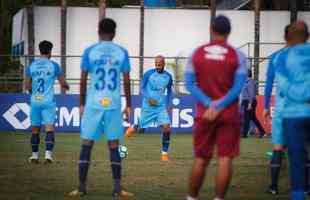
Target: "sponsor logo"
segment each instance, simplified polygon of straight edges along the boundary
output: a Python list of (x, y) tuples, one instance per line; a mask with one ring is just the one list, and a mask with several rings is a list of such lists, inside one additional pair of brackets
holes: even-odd
[[(3, 114), (3, 117), (10, 125), (16, 129), (28, 129), (30, 126), (30, 117), (29, 119), (30, 108), (28, 104), (26, 103), (17, 103), (13, 105)], [(20, 119), (20, 118), (19, 114), (23, 114), (25, 116), (24, 119)]]

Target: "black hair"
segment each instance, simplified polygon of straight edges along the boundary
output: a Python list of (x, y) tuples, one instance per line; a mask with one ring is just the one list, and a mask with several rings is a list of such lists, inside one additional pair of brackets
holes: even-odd
[(211, 26), (213, 31), (215, 32), (223, 35), (228, 34), (231, 32), (231, 25), (230, 21), (227, 17), (223, 15), (221, 15), (217, 16), (212, 22), (212, 25)]
[(50, 41), (44, 40), (45, 41), (41, 41), (39, 44), (39, 48), (40, 52), (42, 55), (46, 55), (50, 53), (51, 53), (53, 46), (53, 45)]
[(292, 24), (289, 24), (285, 26), (284, 33), (284, 37), (286, 41), (289, 40), (289, 29), (291, 25)]
[(109, 18), (105, 18), (101, 20), (100, 19), (98, 30), (99, 28), (99, 34), (115, 34), (116, 28), (116, 23), (113, 19)]

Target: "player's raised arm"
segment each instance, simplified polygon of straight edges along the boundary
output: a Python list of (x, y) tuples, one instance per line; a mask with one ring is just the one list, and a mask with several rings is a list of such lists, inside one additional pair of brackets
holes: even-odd
[(194, 97), (196, 99), (206, 107), (209, 107), (211, 102), (211, 98), (209, 97), (197, 86), (196, 81), (196, 76), (192, 60), (192, 56), (189, 57), (186, 67), (185, 76), (185, 84), (186, 88)]
[(228, 106), (237, 99), (240, 94), (246, 80), (247, 74), (247, 60), (245, 56), (242, 53), (238, 52), (239, 61), (239, 65), (238, 68), (235, 73), (234, 78), (234, 82), (232, 87), (224, 97), (219, 100), (215, 102), (215, 107), (217, 111), (219, 111), (227, 107)]

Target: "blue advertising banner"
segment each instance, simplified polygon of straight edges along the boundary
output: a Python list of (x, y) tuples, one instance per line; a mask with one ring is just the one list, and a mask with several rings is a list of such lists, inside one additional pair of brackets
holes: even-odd
[[(29, 116), (30, 110), (30, 96), (26, 94), (18, 94), (0, 93), (0, 131), (19, 131), (30, 130), (30, 120)], [(79, 106), (79, 95), (56, 95), (57, 113), (55, 123), (56, 131), (65, 132), (79, 132), (80, 121)], [(170, 114), (171, 118), (171, 124), (173, 132), (178, 133), (191, 133), (194, 120), (194, 99), (190, 96), (175, 96), (172, 100), (172, 110)], [(138, 124), (140, 116), (141, 108), (140, 109), (142, 97), (137, 95), (132, 97), (132, 109), (131, 124)], [(159, 132), (159, 129), (150, 128), (147, 132)], [(124, 126), (129, 126), (128, 122), (124, 122)], [(123, 106), (126, 100), (123, 97)]]

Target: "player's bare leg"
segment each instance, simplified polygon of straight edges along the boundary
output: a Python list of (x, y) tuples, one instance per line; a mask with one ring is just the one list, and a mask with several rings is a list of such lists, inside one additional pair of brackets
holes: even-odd
[(87, 179), (88, 171), (90, 163), (91, 155), (92, 148), (94, 144), (94, 141), (92, 140), (87, 140), (83, 139), (80, 153), (79, 164), (78, 162), (79, 170), (79, 185), (78, 189), (76, 189), (69, 193), (68, 194), (69, 197), (79, 197), (83, 196), (87, 194)]
[(201, 158), (195, 158), (192, 168), (191, 173), (189, 178), (188, 187), (188, 193), (187, 200), (193, 200), (197, 199), (201, 187), (204, 181), (205, 176), (206, 172), (206, 169), (211, 159), (212, 158), (207, 159)]
[(162, 137), (162, 161), (167, 161), (169, 160), (168, 153), (170, 143), (170, 139), (171, 131), (170, 124), (164, 124), (162, 127), (162, 132), (163, 130)]
[(39, 152), (40, 136), (40, 127), (38, 126), (33, 126), (32, 129), (32, 133), (30, 143), (31, 141), (32, 155), (29, 159), (29, 162), (32, 163), (39, 163)]
[(232, 175), (232, 158), (228, 157), (219, 157), (218, 160), (217, 166), (216, 185), (215, 191), (216, 195), (216, 198), (220, 199), (224, 199), (230, 183)]
[(47, 125), (45, 125), (45, 130), (46, 134), (45, 141), (45, 149), (46, 147), (45, 156), (45, 164), (48, 164), (53, 162), (53, 156), (52, 158), (53, 151), (55, 140), (54, 126), (51, 124)]
[(133, 194), (122, 189), (121, 184), (121, 157), (120, 157), (118, 149), (119, 145), (119, 141), (117, 140), (110, 140), (112, 141), (108, 141), (108, 144), (110, 153), (110, 157), (112, 173), (113, 178), (114, 182), (114, 186), (113, 193), (112, 192), (113, 197), (129, 197), (133, 196)]

